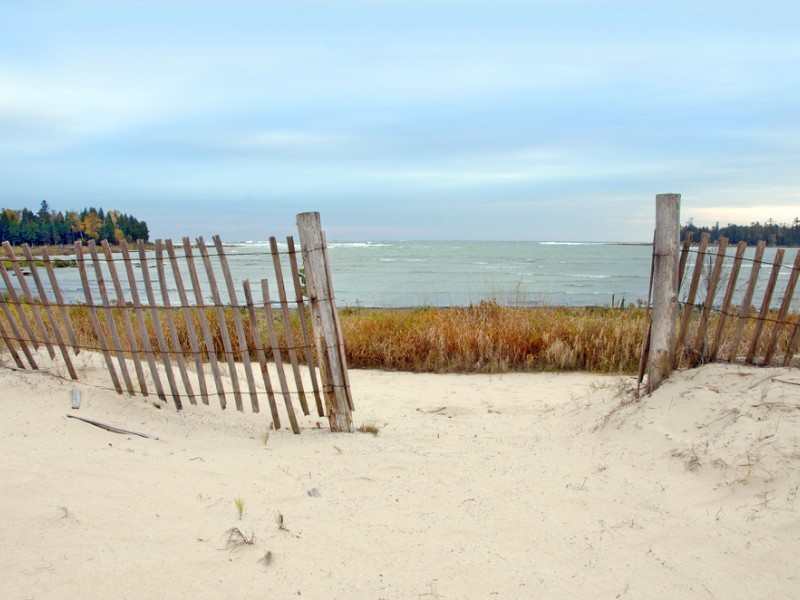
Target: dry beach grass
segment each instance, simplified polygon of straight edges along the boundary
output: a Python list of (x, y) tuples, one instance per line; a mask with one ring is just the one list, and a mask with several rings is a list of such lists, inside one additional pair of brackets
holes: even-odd
[[(439, 373), (491, 373), (557, 371), (579, 371), (610, 374), (635, 374), (638, 369), (640, 352), (649, 317), (648, 311), (640, 307), (506, 307), (489, 301), (465, 307), (388, 309), (346, 307), (340, 310), (348, 365), (357, 368)], [(83, 348), (100, 349), (86, 306), (70, 305), (68, 314)], [(775, 356), (784, 355), (799, 315), (792, 313), (778, 338)], [(188, 355), (190, 347), (185, 317), (180, 309), (172, 310), (182, 351)], [(206, 313), (220, 359), (223, 347), (217, 312), (209, 309)], [(719, 356), (727, 358), (736, 323), (735, 313), (728, 318)], [(287, 324), (277, 310), (274, 324), (280, 345), (285, 349)], [(753, 319), (747, 321), (739, 348), (746, 350), (757, 322)], [(145, 318), (151, 346), (159, 347), (150, 311), (146, 311)], [(302, 339), (297, 311), (292, 310), (289, 323), (295, 340)], [(756, 356), (761, 356), (770, 338), (772, 323), (768, 321)], [(258, 329), (263, 340), (269, 339), (263, 310), (258, 312)], [(695, 309), (687, 337), (688, 342), (693, 340), (701, 312)], [(225, 328), (234, 332), (233, 308), (224, 308)], [(122, 309), (116, 308), (112, 311), (118, 331), (124, 330)], [(707, 331), (714, 332), (721, 315), (711, 312)], [(248, 348), (255, 348), (250, 327), (245, 327)], [(168, 325), (165, 311), (158, 311), (164, 331)], [(242, 361), (237, 345), (233, 350), (235, 360)], [(191, 309), (195, 323), (198, 330), (196, 309)], [(102, 325), (107, 337), (109, 330), (103, 318)], [(167, 338), (167, 344), (173, 352), (172, 340)], [(298, 360), (304, 361), (303, 352), (298, 352)], [(201, 351), (206, 359), (204, 346)]]

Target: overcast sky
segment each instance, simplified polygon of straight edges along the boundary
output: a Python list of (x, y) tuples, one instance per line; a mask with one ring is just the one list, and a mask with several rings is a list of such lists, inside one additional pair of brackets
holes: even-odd
[(148, 222), (152, 238), (221, 234), (227, 240), (252, 240), (293, 233), (296, 212), (319, 211), (329, 239), (418, 239), (646, 241), (652, 237), (656, 193), (682, 192), (682, 219), (707, 224), (773, 219), (787, 223), (800, 215), (800, 10), (796, 0), (416, 1), (145, 1), (0, 0), (0, 207), (37, 209), (43, 198), (57, 211), (94, 206), (120, 209)]

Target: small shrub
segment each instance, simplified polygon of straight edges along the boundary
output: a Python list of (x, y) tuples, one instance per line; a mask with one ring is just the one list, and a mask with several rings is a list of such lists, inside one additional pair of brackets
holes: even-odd
[(380, 430), (376, 425), (372, 424), (361, 424), (356, 430), (363, 433), (369, 433), (373, 435), (373, 436), (377, 436)]

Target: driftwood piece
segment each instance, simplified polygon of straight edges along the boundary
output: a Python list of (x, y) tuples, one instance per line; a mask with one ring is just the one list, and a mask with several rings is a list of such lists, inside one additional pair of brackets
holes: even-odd
[(76, 419), (85, 422), (114, 433), (123, 434), (130, 434), (145, 438), (157, 440), (159, 439), (158, 437), (143, 433), (125, 429), (106, 424), (95, 420), (74, 415), (66, 414), (68, 418)]

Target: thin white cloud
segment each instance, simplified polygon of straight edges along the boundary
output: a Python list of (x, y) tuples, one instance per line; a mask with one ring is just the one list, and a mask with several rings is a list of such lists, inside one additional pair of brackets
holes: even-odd
[(45, 154), (89, 142), (94, 139), (130, 131), (138, 126), (160, 120), (177, 112), (180, 104), (180, 100), (172, 100), (154, 85), (142, 86), (130, 82), (119, 86), (91, 79), (73, 78), (63, 75), (48, 77), (24, 76), (6, 71), (0, 72), (0, 121), (18, 127), (25, 126), (28, 136), (5, 140), (5, 150)]
[(238, 136), (234, 136), (222, 142), (224, 146), (247, 150), (288, 150), (295, 151), (302, 150), (306, 151), (335, 150), (352, 144), (352, 140), (349, 136), (306, 131), (280, 130), (268, 130), (245, 133)]

